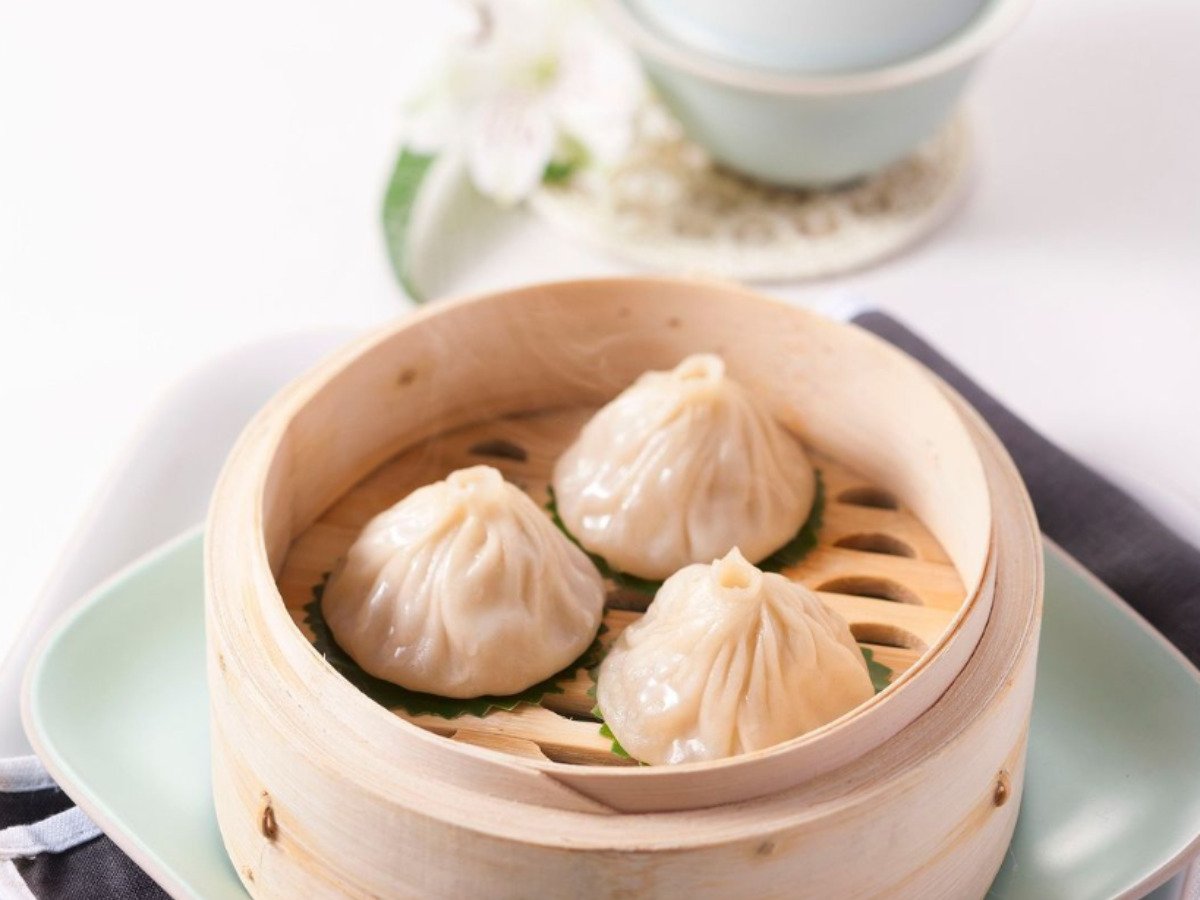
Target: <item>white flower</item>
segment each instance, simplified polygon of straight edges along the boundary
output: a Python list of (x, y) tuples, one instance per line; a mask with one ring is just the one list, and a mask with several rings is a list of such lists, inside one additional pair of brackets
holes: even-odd
[(609, 166), (618, 161), (629, 147), (635, 117), (647, 93), (641, 72), (628, 49), (602, 28), (586, 0), (483, 0), (473, 5), (476, 15), (474, 31), (449, 49), (431, 86), (410, 105), (405, 145), (417, 152), (432, 153), (458, 143), (464, 150), (471, 179), (481, 192), (504, 204), (516, 203), (534, 191), (551, 163)]

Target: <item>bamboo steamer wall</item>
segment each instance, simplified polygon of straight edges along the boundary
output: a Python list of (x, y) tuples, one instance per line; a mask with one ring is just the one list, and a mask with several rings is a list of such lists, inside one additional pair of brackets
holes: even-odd
[[(287, 389), (251, 425), (230, 458), (213, 502), (207, 549), (209, 664), (214, 746), (214, 796), (225, 842), (247, 887), (257, 896), (531, 894), (865, 895), (881, 891), (913, 896), (981, 894), (1003, 855), (1016, 813), (1032, 684), (1041, 583), (1035, 524), (1016, 473), (991, 436), (917, 365), (869, 336), (732, 287), (666, 280), (630, 279), (540, 286), (440, 306), (348, 348)], [(329, 668), (286, 614), (276, 582), (295, 538), (376, 467), (430, 436), (498, 416), (603, 402), (648, 368), (663, 368), (696, 349), (720, 352), (736, 377), (777, 401), (779, 415), (813, 447), (896, 493), (942, 543), (969, 595), (940, 640), (886, 692), (819, 732), (746, 757), (687, 766), (620, 769), (524, 760), (437, 737), (376, 706)]]

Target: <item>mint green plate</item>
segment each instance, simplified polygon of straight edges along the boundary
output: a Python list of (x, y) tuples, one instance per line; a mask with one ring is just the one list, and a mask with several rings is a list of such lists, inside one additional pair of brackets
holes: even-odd
[[(1141, 894), (1166, 880), (1200, 848), (1200, 674), (1110, 592), (1053, 546), (1046, 553), (1046, 606), (1024, 799), (1013, 844), (989, 897), (1005, 898), (1097, 898)], [(170, 543), (100, 587), (74, 609), (50, 633), (30, 667), (24, 697), (25, 725), (35, 749), (62, 786), (149, 874), (176, 896), (217, 900), (247, 896), (223, 850), (210, 799), (208, 719), (204, 659), (201, 534), (196, 530)]]

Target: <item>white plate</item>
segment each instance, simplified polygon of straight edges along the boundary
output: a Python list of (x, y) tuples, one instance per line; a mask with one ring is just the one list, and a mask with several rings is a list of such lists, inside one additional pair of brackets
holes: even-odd
[(19, 697), (22, 674), (39, 639), (70, 604), (114, 572), (203, 519), (215, 479), (235, 439), (251, 416), (281, 387), (354, 334), (346, 329), (330, 329), (279, 337), (233, 350), (189, 374), (166, 392), (135, 433), (126, 452), (69, 541), (20, 636), (0, 668), (0, 757), (25, 755), (31, 752), (19, 720)]

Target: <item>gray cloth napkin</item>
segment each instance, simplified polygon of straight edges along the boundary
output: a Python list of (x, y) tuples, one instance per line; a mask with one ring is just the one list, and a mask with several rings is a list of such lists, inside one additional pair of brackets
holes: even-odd
[(160, 900), (168, 895), (96, 827), (51, 780), (34, 757), (0, 760), (0, 900), (119, 900)]
[[(1133, 606), (1194, 662), (1200, 664), (1200, 552), (1167, 528), (1134, 499), (1046, 440), (988, 395), (932, 347), (894, 319), (880, 312), (865, 312), (853, 320), (926, 364), (956, 389), (982, 414), (1012, 454), (1030, 491), (1043, 530)], [(157, 900), (167, 895), (107, 838), (92, 831), (77, 830), (83, 839), (70, 848), (7, 860), (0, 856), (0, 900), (32, 897), (46, 900)], [(0, 789), (0, 848), (6, 835), (16, 839), (34, 823), (43, 823), (71, 809), (71, 801), (58, 788), (41, 786), (35, 779), (26, 790)], [(4, 879), (10, 876), (19, 880), (15, 887)]]
[(966, 398), (996, 432), (1015, 461), (1032, 498), (1042, 530), (1133, 607), (1196, 664), (1200, 666), (1200, 551), (1168, 528), (1136, 500), (1043, 437), (991, 397), (925, 341), (887, 314), (871, 310), (852, 319), (857, 324), (894, 344), (929, 367)]

